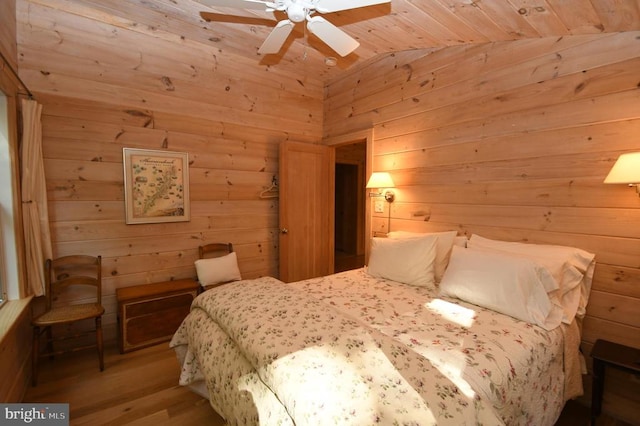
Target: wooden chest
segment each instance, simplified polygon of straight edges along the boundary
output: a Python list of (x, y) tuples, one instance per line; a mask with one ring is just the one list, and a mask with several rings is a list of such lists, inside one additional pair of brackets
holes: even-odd
[(119, 344), (121, 354), (127, 352), (170, 340), (172, 336), (188, 313), (191, 303), (198, 293), (199, 286), (198, 282), (192, 279), (179, 280), (155, 283), (116, 289), (118, 308)]

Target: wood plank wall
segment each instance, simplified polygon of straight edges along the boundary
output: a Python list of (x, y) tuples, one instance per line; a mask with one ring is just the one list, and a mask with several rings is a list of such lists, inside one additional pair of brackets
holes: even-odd
[(0, 21), (3, 25), (0, 25), (0, 51), (11, 67), (16, 71), (18, 67), (17, 58), (16, 25), (15, 17), (16, 13), (16, 0), (6, 0), (1, 2), (0, 3)]
[[(278, 198), (260, 199), (260, 194), (278, 173), (278, 147), (284, 139), (319, 144), (322, 130), (322, 82), (309, 79), (303, 81), (283, 71), (265, 72), (265, 68), (215, 46), (196, 21), (185, 18), (180, 29), (185, 36), (177, 44), (175, 38), (159, 30), (163, 15), (134, 2), (86, 1), (17, 1), (20, 75), (43, 105), (43, 146), (54, 254), (90, 253), (103, 255), (105, 327), (115, 333), (115, 288), (194, 276), (198, 245), (209, 242), (232, 242), (239, 258), (240, 273), (246, 278), (268, 275), (278, 276)], [(187, 222), (125, 225), (122, 147), (188, 152), (190, 156), (191, 221)]]
[[(86, 252), (104, 255), (107, 324), (115, 324), (115, 287), (193, 276), (197, 245), (211, 241), (232, 241), (239, 255), (241, 271), (247, 277), (277, 273), (277, 201), (258, 198), (277, 171), (277, 146), (283, 139), (317, 143), (322, 135), (328, 137), (375, 127), (375, 170), (390, 170), (399, 188), (392, 212), (392, 229), (454, 229), (495, 238), (573, 245), (595, 252), (599, 261), (584, 331), (585, 351), (599, 336), (640, 347), (638, 312), (640, 296), (640, 232), (638, 228), (640, 201), (628, 188), (600, 184), (619, 153), (640, 148), (638, 33), (570, 37), (452, 47), (435, 52), (415, 51), (387, 56), (333, 82), (326, 88), (323, 119), (322, 81), (271, 68), (267, 75), (264, 68), (233, 53), (242, 46), (215, 47), (197, 22), (186, 17), (180, 24), (183, 38), (159, 30), (164, 16), (132, 3), (110, 1), (17, 0), (18, 59), (21, 77), (44, 105), (44, 146), (55, 254)], [(190, 152), (192, 219), (189, 223), (126, 226), (124, 220), (121, 150), (124, 146)], [(638, 391), (627, 377), (616, 377), (623, 386), (609, 386), (605, 408), (637, 420)], [(374, 230), (385, 230), (385, 214), (374, 218)]]
[[(583, 349), (587, 355), (597, 337), (640, 347), (640, 198), (625, 185), (605, 185), (601, 183), (620, 153), (640, 150), (640, 32), (564, 37), (450, 47), (420, 56), (415, 52), (388, 55), (367, 68), (356, 70), (330, 83), (326, 89), (324, 137), (352, 132), (370, 126), (374, 126), (374, 171), (389, 170), (398, 188), (391, 212), (391, 230), (424, 231), (456, 229), (462, 234), (477, 234), (496, 239), (576, 246), (595, 253), (598, 262), (583, 332)], [(612, 375), (615, 383), (607, 383), (604, 408), (634, 423), (640, 416), (640, 385), (628, 375)], [(373, 230), (387, 232), (386, 212), (373, 217)]]

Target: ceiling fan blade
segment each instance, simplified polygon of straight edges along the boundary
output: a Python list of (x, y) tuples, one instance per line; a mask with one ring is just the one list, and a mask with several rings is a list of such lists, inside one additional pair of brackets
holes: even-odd
[(319, 13), (329, 13), (356, 8), (376, 5), (386, 3), (390, 3), (392, 0), (347, 0), (349, 1), (341, 0), (319, 0), (315, 8)]
[(292, 30), (294, 26), (294, 23), (287, 19), (279, 22), (278, 23), (265, 40), (257, 52), (263, 54), (274, 54), (279, 52)]
[(231, 15), (209, 12), (202, 11), (200, 14), (201, 18), (208, 22), (219, 22), (234, 23), (252, 25), (261, 25), (265, 26), (274, 27), (277, 23), (275, 20), (256, 17), (240, 16)]
[(245, 9), (256, 9), (265, 10), (269, 8), (269, 3), (257, 0), (195, 0), (206, 6), (215, 7), (229, 7)]
[(309, 31), (317, 36), (325, 43), (340, 55), (344, 57), (354, 51), (359, 45), (357, 41), (340, 29), (325, 19), (319, 16), (315, 16), (308, 19), (307, 27)]

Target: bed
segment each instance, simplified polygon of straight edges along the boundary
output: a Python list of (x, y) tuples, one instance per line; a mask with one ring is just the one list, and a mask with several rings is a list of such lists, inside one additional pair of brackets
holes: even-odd
[(181, 366), (180, 384), (199, 392), (229, 424), (248, 425), (424, 424), (554, 425), (566, 401), (582, 394), (579, 320), (586, 306), (595, 261), (592, 255), (575, 248), (502, 242), (476, 237), (461, 243), (454, 233), (400, 234), (372, 241), (371, 257), (364, 268), (288, 284), (271, 277), (237, 281), (206, 291), (194, 300), (191, 311), (171, 340)]

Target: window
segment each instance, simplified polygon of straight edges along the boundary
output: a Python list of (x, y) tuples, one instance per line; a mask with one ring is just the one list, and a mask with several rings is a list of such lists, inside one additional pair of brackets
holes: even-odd
[(14, 208), (14, 200), (12, 179), (13, 173), (13, 167), (10, 154), (8, 111), (8, 104), (6, 96), (0, 90), (0, 305), (10, 299), (19, 299), (17, 256), (15, 243), (16, 239), (13, 216)]
[[(7, 299), (6, 284), (6, 280), (5, 276), (6, 276), (4, 264), (5, 264), (4, 257), (4, 249), (3, 245), (0, 245), (0, 307), (5, 303)], [(2, 222), (0, 219), (0, 241), (4, 242), (2, 235), (3, 235), (2, 230)]]

